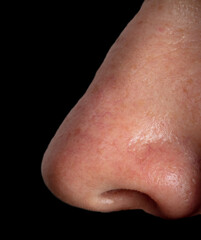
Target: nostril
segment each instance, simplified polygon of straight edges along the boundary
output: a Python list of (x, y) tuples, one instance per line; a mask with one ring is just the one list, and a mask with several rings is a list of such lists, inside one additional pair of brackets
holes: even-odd
[(128, 198), (132, 197), (133, 198), (136, 194), (137, 193), (141, 195), (146, 195), (140, 192), (135, 190), (125, 189), (113, 189), (108, 191), (102, 193), (102, 195), (101, 193), (102, 197), (115, 199), (121, 200), (124, 197), (130, 197)]
[(130, 210), (130, 209), (135, 210), (140, 209), (145, 211), (146, 212), (157, 215), (159, 214), (157, 203), (150, 197), (148, 195), (141, 192), (135, 190), (125, 189), (114, 189), (102, 193), (100, 197), (101, 197), (101, 202), (106, 204), (104, 205), (109, 205), (109, 211)]

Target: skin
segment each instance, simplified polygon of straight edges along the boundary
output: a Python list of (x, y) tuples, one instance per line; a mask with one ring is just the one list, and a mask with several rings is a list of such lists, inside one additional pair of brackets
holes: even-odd
[(52, 193), (67, 204), (94, 211), (107, 212), (134, 209), (142, 209), (146, 212), (163, 218), (174, 219), (188, 217), (201, 214), (201, 0), (146, 0), (139, 12), (126, 27), (109, 51), (103, 63), (98, 70), (94, 79), (85, 94), (67, 116), (51, 141), (44, 155), (42, 163), (42, 175), (45, 183)]

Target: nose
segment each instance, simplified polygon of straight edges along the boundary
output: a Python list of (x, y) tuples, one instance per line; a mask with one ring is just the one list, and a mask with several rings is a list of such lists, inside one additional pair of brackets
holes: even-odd
[(181, 218), (199, 214), (201, 203), (201, 182), (200, 159), (186, 142), (188, 141), (174, 142), (168, 141), (163, 134), (156, 131), (158, 140), (145, 142), (142, 136), (135, 134), (134, 138), (128, 139), (130, 135), (129, 130), (124, 127), (107, 126), (103, 123), (98, 121), (92, 122), (88, 119), (89, 126), (84, 131), (84, 127), (72, 127), (71, 124), (80, 122), (75, 110), (70, 113), (68, 125), (64, 124), (60, 129), (50, 144), (48, 149), (45, 154), (43, 161), (43, 177), (48, 187), (58, 198), (67, 203), (74, 206), (94, 211), (107, 212), (125, 210), (141, 209), (148, 213), (164, 218)]
[[(167, 10), (165, 20), (159, 16), (158, 20), (154, 19), (155, 13), (151, 17), (151, 24), (149, 24), (150, 17), (147, 12), (154, 13), (145, 6), (135, 19), (129, 24), (116, 43), (109, 52), (103, 64), (96, 75), (94, 80), (85, 94), (71, 111), (61, 125), (45, 152), (42, 164), (42, 175), (47, 186), (58, 198), (67, 203), (74, 206), (94, 211), (107, 212), (133, 209), (141, 209), (148, 213), (164, 218), (183, 218), (201, 213), (201, 188), (200, 113), (199, 101), (200, 91), (197, 83), (193, 88), (193, 79), (198, 79), (200, 67), (196, 68), (200, 62), (200, 41), (196, 41), (200, 32), (197, 25), (195, 33), (188, 22), (180, 19), (182, 26), (175, 30), (172, 18), (167, 18)], [(185, 32), (185, 23), (191, 33), (196, 39), (190, 39), (190, 35)], [(153, 8), (159, 9), (155, 1), (147, 1), (147, 5), (153, 3)], [(191, 81), (185, 80), (185, 76), (191, 74)], [(189, 70), (191, 62), (195, 63), (194, 68)], [(185, 92), (182, 87), (184, 80), (186, 85)], [(196, 99), (190, 97), (192, 91)], [(190, 48), (195, 54), (190, 54)]]

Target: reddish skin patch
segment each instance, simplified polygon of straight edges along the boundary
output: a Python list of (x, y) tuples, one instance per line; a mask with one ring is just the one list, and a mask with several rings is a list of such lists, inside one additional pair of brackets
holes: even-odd
[(160, 32), (164, 32), (165, 30), (165, 28), (163, 27), (159, 27), (158, 30)]
[(143, 21), (139, 21), (138, 24), (140, 25), (144, 23)]

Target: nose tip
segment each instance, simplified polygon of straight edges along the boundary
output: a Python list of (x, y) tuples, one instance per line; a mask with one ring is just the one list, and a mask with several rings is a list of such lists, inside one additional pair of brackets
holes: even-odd
[[(166, 152), (158, 151), (152, 147), (153, 150), (149, 152), (148, 158), (138, 162), (137, 158), (130, 155), (122, 154), (111, 147), (104, 151), (103, 155), (97, 155), (97, 150), (95, 145), (91, 144), (78, 144), (77, 148), (73, 141), (69, 146), (68, 144), (57, 136), (50, 145), (43, 159), (42, 172), (44, 180), (49, 189), (59, 198), (63, 201), (71, 205), (93, 211), (106, 212), (141, 209), (150, 214), (164, 218), (173, 219), (186, 217), (198, 214), (201, 204), (201, 183), (199, 161), (195, 158), (190, 157), (186, 158), (186, 154), (178, 154), (174, 151)], [(65, 142), (65, 152), (64, 149), (64, 142)]]

